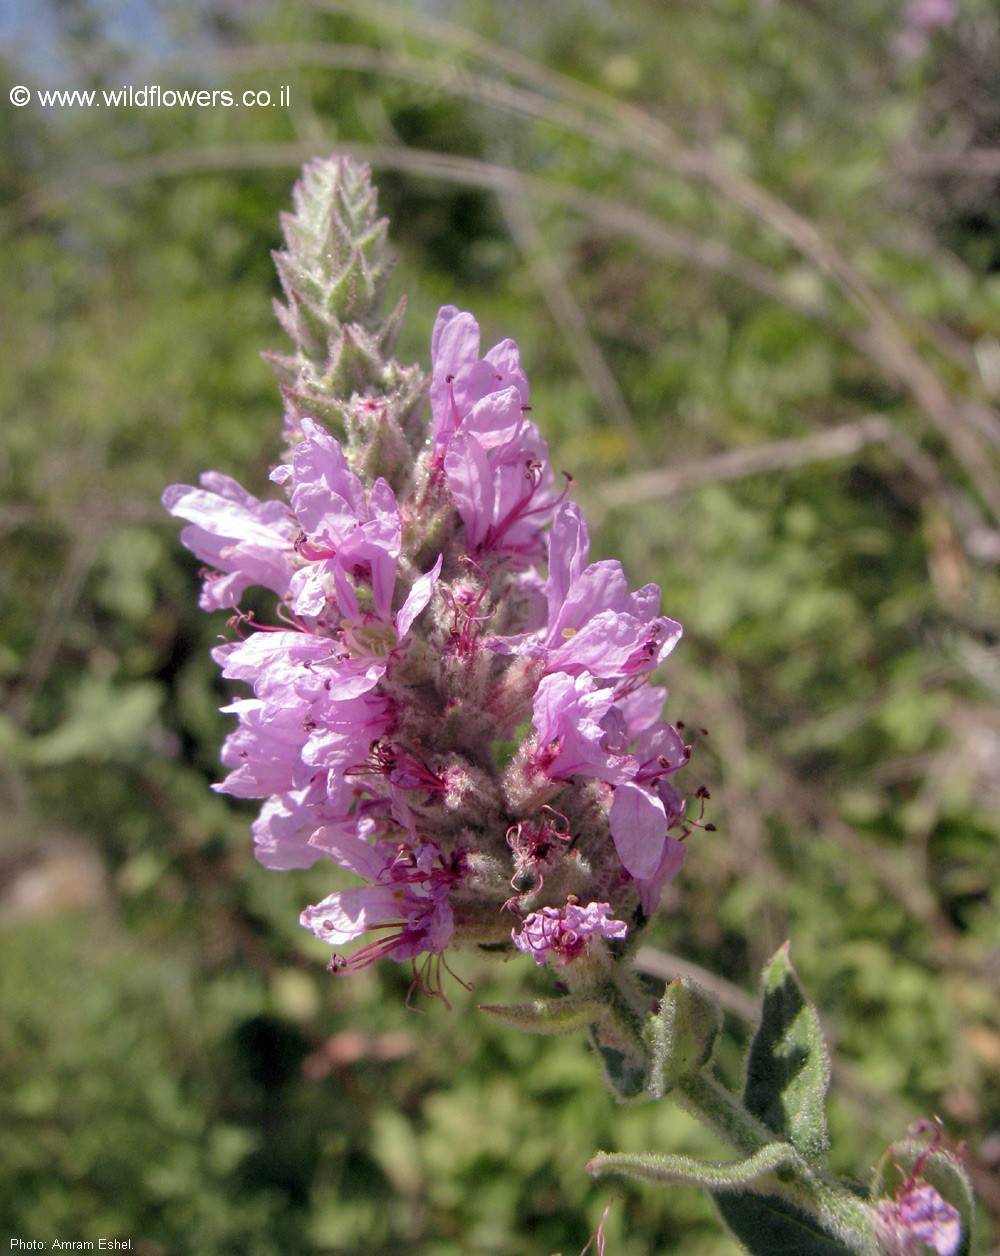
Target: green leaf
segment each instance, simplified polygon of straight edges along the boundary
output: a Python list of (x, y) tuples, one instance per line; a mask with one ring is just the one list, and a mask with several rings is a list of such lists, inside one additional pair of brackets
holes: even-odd
[(672, 1088), (678, 1078), (697, 1071), (709, 1062), (724, 1020), (721, 1006), (715, 997), (687, 978), (678, 978), (668, 985), (658, 1012), (651, 1024), (654, 1066), (650, 1076), (650, 1091), (659, 1098)]
[(329, 348), (330, 357), (323, 378), (324, 386), (336, 397), (348, 397), (354, 392), (362, 392), (376, 384), (382, 363), (376, 342), (358, 325), (350, 324), (341, 329), (335, 342), (331, 341)]
[(858, 1256), (873, 1250), (870, 1244), (850, 1245), (827, 1234), (817, 1220), (779, 1197), (745, 1193), (720, 1192), (713, 1194), (714, 1203), (723, 1221), (751, 1256)]
[(761, 1020), (748, 1054), (744, 1099), (745, 1107), (779, 1137), (787, 1138), (806, 1158), (814, 1162), (823, 1159), (830, 1148), (824, 1102), (830, 1079), (829, 1057), (815, 1010), (806, 998), (791, 965), (786, 942), (764, 969)]
[(529, 1032), (544, 1034), (566, 1034), (585, 1029), (606, 1013), (606, 1007), (596, 999), (583, 996), (567, 996), (559, 998), (512, 1005), (480, 1005), (480, 1010), (509, 1026)]
[(590, 1026), (590, 1038), (602, 1062), (607, 1083), (619, 1100), (625, 1102), (645, 1097), (651, 1064), (650, 1048), (646, 1038), (644, 1020), (624, 996), (622, 991), (612, 986), (605, 986), (602, 991), (601, 1015)]
[(749, 1185), (782, 1166), (801, 1164), (798, 1154), (790, 1144), (775, 1142), (767, 1145), (751, 1156), (741, 1160), (721, 1163), (703, 1162), (688, 1156), (598, 1152), (587, 1168), (596, 1177), (609, 1173), (619, 1173), (643, 1182), (698, 1186), (713, 1191), (744, 1190)]
[(647, 1082), (649, 1061), (645, 1054), (636, 1046), (621, 1039), (617, 1041), (609, 1041), (607, 1034), (596, 1023), (591, 1025), (591, 1040), (600, 1057), (608, 1085), (618, 1099), (624, 1101), (637, 1099), (645, 1093)]
[(43, 767), (54, 767), (80, 760), (103, 762), (130, 763), (142, 759), (156, 735), (163, 694), (161, 687), (152, 681), (138, 681), (119, 685), (109, 678), (84, 675), (70, 695), (65, 717), (52, 731), (38, 736), (25, 744), (24, 756), (31, 764)]

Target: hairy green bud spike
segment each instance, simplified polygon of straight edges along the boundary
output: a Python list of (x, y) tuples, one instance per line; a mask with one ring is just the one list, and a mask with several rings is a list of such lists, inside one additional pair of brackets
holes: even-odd
[[(285, 301), (275, 301), (276, 316), (295, 347), (290, 354), (265, 354), (279, 380), (285, 400), (288, 439), (294, 443), (305, 417), (325, 423), (343, 442), (349, 463), (356, 471), (384, 476), (396, 492), (404, 490), (424, 434), (422, 424), (413, 420), (425, 402), (424, 376), (416, 367), (401, 367), (392, 357), (406, 305), (402, 300), (388, 314), (385, 309), (386, 289), (393, 267), (387, 246), (387, 220), (379, 217), (369, 167), (340, 156), (307, 164), (293, 194), (294, 212), (281, 217), (287, 247), (273, 254)], [(378, 399), (377, 423), (370, 413), (353, 422), (355, 398)]]
[(279, 319), (296, 346), (300, 370), (311, 366), (314, 376), (329, 374), (328, 349), (339, 340), (345, 326), (352, 324), (367, 338), (380, 339), (384, 321), (383, 300), (392, 265), (386, 249), (387, 222), (376, 217), (376, 199), (368, 168), (340, 157), (308, 164), (293, 194), (295, 213), (281, 216), (287, 248), (273, 254), (287, 304), (279, 307)]
[(380, 352), (387, 361), (391, 361), (406, 312), (407, 305), (405, 295), (399, 299), (393, 310), (383, 321), (381, 327), (377, 332)]
[[(326, 323), (329, 334), (337, 335), (341, 324), (355, 323), (373, 336), (383, 323), (383, 300), (392, 265), (386, 248), (387, 220), (377, 218), (376, 196), (367, 166), (337, 157), (307, 164), (293, 194), (294, 213), (281, 216), (287, 247), (274, 256), (288, 304), (286, 325), (296, 326), (304, 315)], [(311, 345), (296, 345), (317, 366)]]

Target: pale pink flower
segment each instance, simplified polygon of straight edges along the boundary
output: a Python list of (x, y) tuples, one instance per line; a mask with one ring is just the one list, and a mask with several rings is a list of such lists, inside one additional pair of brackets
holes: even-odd
[(610, 917), (610, 905), (606, 902), (594, 902), (583, 905), (569, 901), (561, 908), (548, 906), (528, 915), (523, 922), (520, 931), (512, 931), (514, 945), (520, 950), (531, 954), (539, 966), (550, 960), (558, 966), (563, 966), (578, 958), (588, 950), (591, 940), (596, 937), (619, 939), (626, 937), (627, 929), (625, 922)]

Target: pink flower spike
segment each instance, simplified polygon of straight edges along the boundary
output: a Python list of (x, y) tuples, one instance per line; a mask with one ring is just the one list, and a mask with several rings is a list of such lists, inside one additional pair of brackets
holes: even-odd
[[(382, 958), (414, 961), (414, 986), (438, 996), (448, 946), (488, 945), (529, 952), (538, 964), (600, 966), (624, 959), (618, 942), (651, 911), (685, 856), (683, 840), (702, 818), (684, 818), (685, 798), (670, 782), (690, 753), (680, 733), (660, 718), (665, 694), (649, 678), (680, 637), (680, 625), (662, 615), (657, 585), (631, 590), (619, 561), (592, 561), (582, 511), (569, 501), (571, 476), (557, 477), (531, 407), (517, 343), (506, 338), (484, 352), (476, 318), (448, 304), (438, 313), (431, 344), (430, 413), (420, 414), (426, 379), (391, 356), (395, 321), (379, 321), (381, 231), (366, 170), (338, 159), (306, 166), (278, 265), (288, 305), (280, 307), (282, 323), (301, 352), (278, 360), (285, 399), (285, 452), (270, 478), (277, 500), (259, 500), (229, 477), (210, 471), (197, 486), (174, 485), (162, 497), (168, 510), (184, 519), (183, 541), (206, 566), (201, 606), (231, 611), (226, 633), (211, 652), (226, 681), (241, 685), (223, 709), (235, 722), (223, 745), (221, 794), (261, 800), (252, 828), (256, 859), (268, 869), (305, 869), (324, 856), (356, 883), (320, 889), (300, 923), (336, 948), (329, 967), (348, 973)], [(253, 585), (274, 595), (241, 610), (239, 599)], [(931, 17), (946, 0), (918, 0)], [(519, 916), (510, 944), (505, 908)]]

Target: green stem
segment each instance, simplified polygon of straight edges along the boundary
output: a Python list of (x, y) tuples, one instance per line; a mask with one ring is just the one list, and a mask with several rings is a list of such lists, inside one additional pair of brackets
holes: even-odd
[(775, 1136), (743, 1106), (741, 1102), (714, 1078), (700, 1070), (678, 1078), (675, 1084), (674, 1093), (680, 1105), (692, 1115), (713, 1129), (738, 1150), (749, 1156), (773, 1141)]
[[(778, 1193), (818, 1218), (825, 1230), (861, 1256), (874, 1256), (876, 1249), (871, 1234), (871, 1225), (864, 1202), (842, 1184), (821, 1171), (808, 1168), (800, 1161), (799, 1167), (791, 1166), (789, 1171), (778, 1171), (777, 1176), (784, 1181)], [(708, 1125), (745, 1155), (752, 1155), (774, 1142), (775, 1136), (748, 1111), (739, 1100), (712, 1077), (702, 1071), (678, 1078), (673, 1092), (681, 1106), (697, 1119)]]

